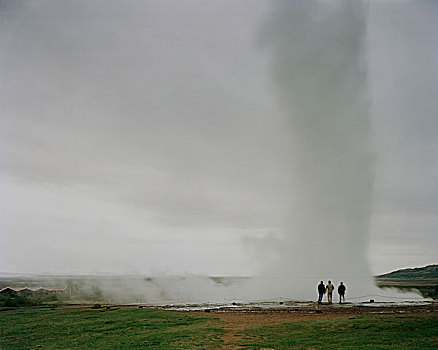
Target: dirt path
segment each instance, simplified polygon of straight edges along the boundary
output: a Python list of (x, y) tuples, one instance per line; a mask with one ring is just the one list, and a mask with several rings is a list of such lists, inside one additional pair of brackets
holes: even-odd
[(300, 320), (311, 319), (338, 318), (351, 316), (351, 314), (307, 314), (285, 313), (262, 313), (240, 312), (222, 312), (213, 314), (221, 319), (225, 323), (224, 328), (226, 333), (222, 336), (223, 342), (223, 349), (241, 349), (241, 347), (237, 345), (243, 336), (241, 332), (245, 329), (267, 325), (291, 322)]

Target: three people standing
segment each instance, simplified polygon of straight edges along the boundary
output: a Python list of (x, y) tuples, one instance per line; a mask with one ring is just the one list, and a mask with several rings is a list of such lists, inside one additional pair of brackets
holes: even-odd
[[(323, 295), (327, 292), (328, 302), (330, 305), (332, 302), (333, 296), (333, 292), (335, 288), (329, 279), (327, 286), (324, 285), (323, 281), (321, 281), (317, 288), (319, 297), (318, 298), (318, 304), (322, 304)], [(345, 294), (346, 288), (342, 281), (340, 284), (338, 288), (339, 299), (339, 303), (342, 303), (342, 299), (343, 299), (345, 303)]]

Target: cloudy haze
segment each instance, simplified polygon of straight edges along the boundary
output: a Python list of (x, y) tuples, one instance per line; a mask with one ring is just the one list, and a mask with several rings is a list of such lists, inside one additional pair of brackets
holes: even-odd
[[(406, 266), (418, 266), (438, 262), (438, 196), (437, 128), (438, 96), (437, 2), (429, 1), (373, 2), (327, 1), (183, 1), (0, 1), (0, 187), (0, 272), (120, 273), (200, 273), (218, 275), (253, 275), (268, 265), (289, 264), (304, 256), (315, 273), (314, 254), (328, 251), (334, 256), (354, 257), (362, 273), (379, 273)], [(334, 269), (342, 265), (342, 259), (334, 258)]]
[(438, 163), (437, 159), (438, 143), (438, 51), (438, 3), (434, 1), (425, 1), (379, 2), (371, 2), (369, 22), (369, 68), (371, 88), (373, 98), (372, 109), (377, 157), (375, 177), (373, 214), (372, 219), (370, 261), (375, 272), (388, 271), (398, 266), (418, 266), (438, 262)]

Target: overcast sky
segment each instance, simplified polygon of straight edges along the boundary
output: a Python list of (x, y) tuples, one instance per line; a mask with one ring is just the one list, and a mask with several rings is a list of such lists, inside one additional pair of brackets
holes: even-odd
[(438, 262), (438, 98), (438, 23), (436, 19), (438, 15), (438, 3), (434, 1), (376, 1), (371, 3), (369, 22), (369, 75), (372, 97), (372, 109), (377, 157), (374, 188), (374, 200), (371, 233), (370, 261), (375, 272), (385, 271), (401, 266), (418, 266)]
[[(0, 2), (0, 272), (123, 273), (161, 273), (254, 274), (260, 264), (260, 243), (270, 252), (287, 229), (291, 208), (290, 195), (303, 186), (289, 179), (298, 155), (306, 155), (306, 149), (294, 149), (289, 127), (285, 127), (284, 110), (304, 110), (302, 99), (285, 107), (284, 94), (293, 91), (279, 83), (278, 68), (289, 61), (281, 61), (275, 37), (277, 19), (284, 2), (255, 1), (7, 1)], [(360, 144), (370, 148), (373, 184), (361, 188), (363, 201), (369, 204), (369, 226), (361, 237), (373, 274), (399, 268), (438, 263), (438, 33), (438, 3), (434, 1), (378, 1), (365, 5), (360, 25), (345, 17), (345, 25), (355, 29), (359, 44), (350, 44), (362, 50), (349, 55), (363, 80), (352, 88), (357, 99), (366, 101), (367, 110), (359, 109), (371, 125)], [(296, 13), (314, 13), (297, 0), (288, 6), (291, 28), (307, 28)], [(323, 75), (334, 66), (321, 59), (293, 67), (297, 71), (309, 72), (315, 67)], [(326, 1), (315, 2), (322, 17), (321, 26), (333, 7)], [(311, 40), (321, 43), (326, 39), (314, 18)], [(281, 39), (295, 46), (304, 36)], [(350, 46), (340, 45), (339, 50), (348, 53)]]

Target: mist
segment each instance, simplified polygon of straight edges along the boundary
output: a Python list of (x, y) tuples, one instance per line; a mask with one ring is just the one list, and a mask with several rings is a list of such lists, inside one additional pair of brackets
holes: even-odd
[[(369, 260), (370, 232), (380, 216), (381, 202), (392, 204), (392, 197), (383, 195), (390, 180), (379, 172), (390, 136), (383, 133), (397, 124), (400, 109), (388, 114), (384, 99), (390, 93), (382, 88), (387, 81), (375, 69), (381, 65), (381, 45), (392, 41), (390, 30), (382, 25), (388, 18), (394, 24), (398, 17), (382, 16), (386, 6), (359, 1), (228, 1), (40, 1), (0, 1), (0, 123), (0, 184), (2, 191), (0, 226), (0, 271), (14, 273), (150, 275), (152, 279), (127, 278), (121, 291), (119, 280), (103, 279), (83, 287), (102, 290), (102, 298), (138, 301), (142, 293), (150, 300), (210, 301), (227, 298), (256, 299), (286, 297), (311, 300), (319, 280), (345, 281), (350, 295), (363, 295), (374, 290)], [(419, 257), (437, 259), (436, 253), (426, 253), (438, 243), (431, 233), (437, 222), (433, 216), (421, 216)], [(407, 4), (416, 18), (411, 27), (426, 23), (424, 31), (430, 33), (433, 23), (421, 20), (430, 3)], [(227, 285), (219, 284), (205, 276), (250, 276), (254, 278)], [(428, 90), (436, 82), (436, 72), (416, 85)], [(393, 252), (394, 261), (403, 262), (402, 248)], [(438, 109), (427, 96), (428, 116)], [(378, 270), (387, 269), (383, 250)], [(435, 198), (425, 204), (428, 208), (436, 208)], [(437, 143), (430, 137), (428, 150)], [(375, 246), (382, 242), (374, 232)], [(403, 99), (394, 95), (392, 105)]]
[(371, 142), (370, 110), (367, 74), (367, 32), (366, 21), (368, 13), (366, 3), (346, 1), (324, 2), (317, 1), (295, 2), (276, 2), (270, 19), (261, 34), (261, 46), (273, 53), (272, 72), (276, 94), (290, 139), (290, 157), (283, 160), (290, 164), (290, 183), (287, 189), (289, 200), (289, 213), (281, 239), (281, 248), (276, 255), (274, 270), (268, 270), (269, 279), (276, 278), (275, 285), (284, 284), (285, 289), (290, 288), (291, 281), (309, 289), (318, 280), (334, 279), (338, 281), (346, 279), (363, 288), (365, 280), (372, 287), (369, 275), (367, 253), (374, 167), (374, 157)]

